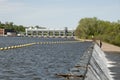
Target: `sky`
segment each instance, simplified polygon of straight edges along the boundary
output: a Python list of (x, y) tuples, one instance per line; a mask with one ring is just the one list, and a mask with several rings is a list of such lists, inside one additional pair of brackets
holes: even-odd
[(120, 0), (0, 0), (0, 20), (2, 23), (9, 22), (13, 22), (14, 24), (27, 26), (33, 26), (38, 25), (42, 27), (45, 27), (49, 29), (64, 29), (64, 27), (68, 27), (68, 29), (76, 29), (77, 26), (80, 19), (87, 17), (91, 18), (93, 17), (97, 17), (98, 19), (105, 20), (113, 22), (115, 22), (118, 20), (120, 20)]

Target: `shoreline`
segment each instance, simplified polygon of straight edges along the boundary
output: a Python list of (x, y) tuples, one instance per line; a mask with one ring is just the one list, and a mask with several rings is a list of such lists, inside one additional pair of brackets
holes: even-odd
[(116, 52), (120, 53), (120, 47), (116, 46), (115, 45), (104, 42), (102, 42), (102, 46), (101, 49), (105, 52)]
[[(120, 53), (120, 47), (106, 42), (102, 42), (102, 44), (101, 49), (105, 52), (111, 52), (109, 53), (114, 52), (116, 53), (116, 52), (119, 53)], [(80, 39), (75, 37), (76, 40), (83, 41), (92, 41), (94, 40), (86, 39)], [(96, 42), (96, 44), (100, 45), (100, 41), (98, 40), (94, 41)]]

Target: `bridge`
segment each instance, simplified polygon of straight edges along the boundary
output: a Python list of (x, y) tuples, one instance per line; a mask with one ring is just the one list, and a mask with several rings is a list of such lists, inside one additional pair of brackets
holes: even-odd
[(54, 29), (40, 29), (35, 27), (33, 28), (34, 27), (30, 27), (25, 29), (26, 36), (32, 36), (45, 37), (74, 37), (74, 30), (66, 30), (68, 29), (62, 30), (60, 30), (56, 29), (58, 30)]

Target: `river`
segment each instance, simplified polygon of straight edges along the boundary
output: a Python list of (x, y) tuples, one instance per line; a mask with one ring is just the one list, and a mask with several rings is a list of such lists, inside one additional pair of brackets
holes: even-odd
[[(75, 63), (79, 63), (80, 60), (84, 53), (93, 43), (91, 42), (71, 42), (76, 40), (72, 38), (47, 38), (29, 37), (0, 37), (0, 48), (12, 46), (17, 45), (32, 43), (41, 42), (62, 42), (64, 43), (46, 44), (35, 44), (30, 46), (26, 46), (18, 48), (16, 48), (5, 50), (0, 50), (0, 80), (64, 80), (64, 78), (55, 75), (58, 74), (64, 74), (69, 73), (71, 68), (72, 68), (77, 64)], [(110, 65), (108, 65), (111, 72), (111, 74), (115, 80), (119, 80), (120, 78), (120, 70), (119, 72), (120, 66), (120, 53), (116, 52), (105, 52)], [(72, 41), (70, 42), (65, 42), (67, 41)]]
[(106, 54), (106, 56), (109, 62), (109, 68), (111, 72), (112, 77), (113, 75), (114, 80), (120, 80), (120, 52), (105, 52)]
[[(90, 42), (76, 42), (74, 43), (66, 43), (60, 44), (62, 43), (56, 44), (38, 44), (30, 46), (19, 48), (6, 50), (0, 51), (0, 80), (65, 80), (62, 78), (60, 78), (54, 74), (63, 74), (69, 72), (69, 69), (73, 68), (75, 65), (80, 59), (83, 54), (92, 43)], [(24, 44), (29, 43), (36, 42), (57, 41), (76, 41), (72, 38), (69, 39), (65, 38), (41, 38), (23, 37), (0, 37), (0, 47), (6, 47), (14, 45)]]

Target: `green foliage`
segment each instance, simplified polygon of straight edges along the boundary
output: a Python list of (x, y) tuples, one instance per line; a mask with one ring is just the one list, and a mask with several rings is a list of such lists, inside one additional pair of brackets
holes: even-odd
[(93, 35), (94, 37), (94, 38), (98, 39), (102, 39), (102, 40), (116, 45), (120, 46), (120, 20), (117, 21), (119, 22), (112, 22), (100, 20), (95, 17), (93, 18), (84, 18), (79, 21), (79, 24), (76, 29), (75, 34), (77, 37), (82, 38), (88, 39), (92, 38)]
[(0, 28), (5, 29), (11, 29), (17, 32), (24, 32), (25, 31), (25, 27), (21, 25), (14, 25), (13, 22), (9, 22), (3, 23), (0, 22)]

